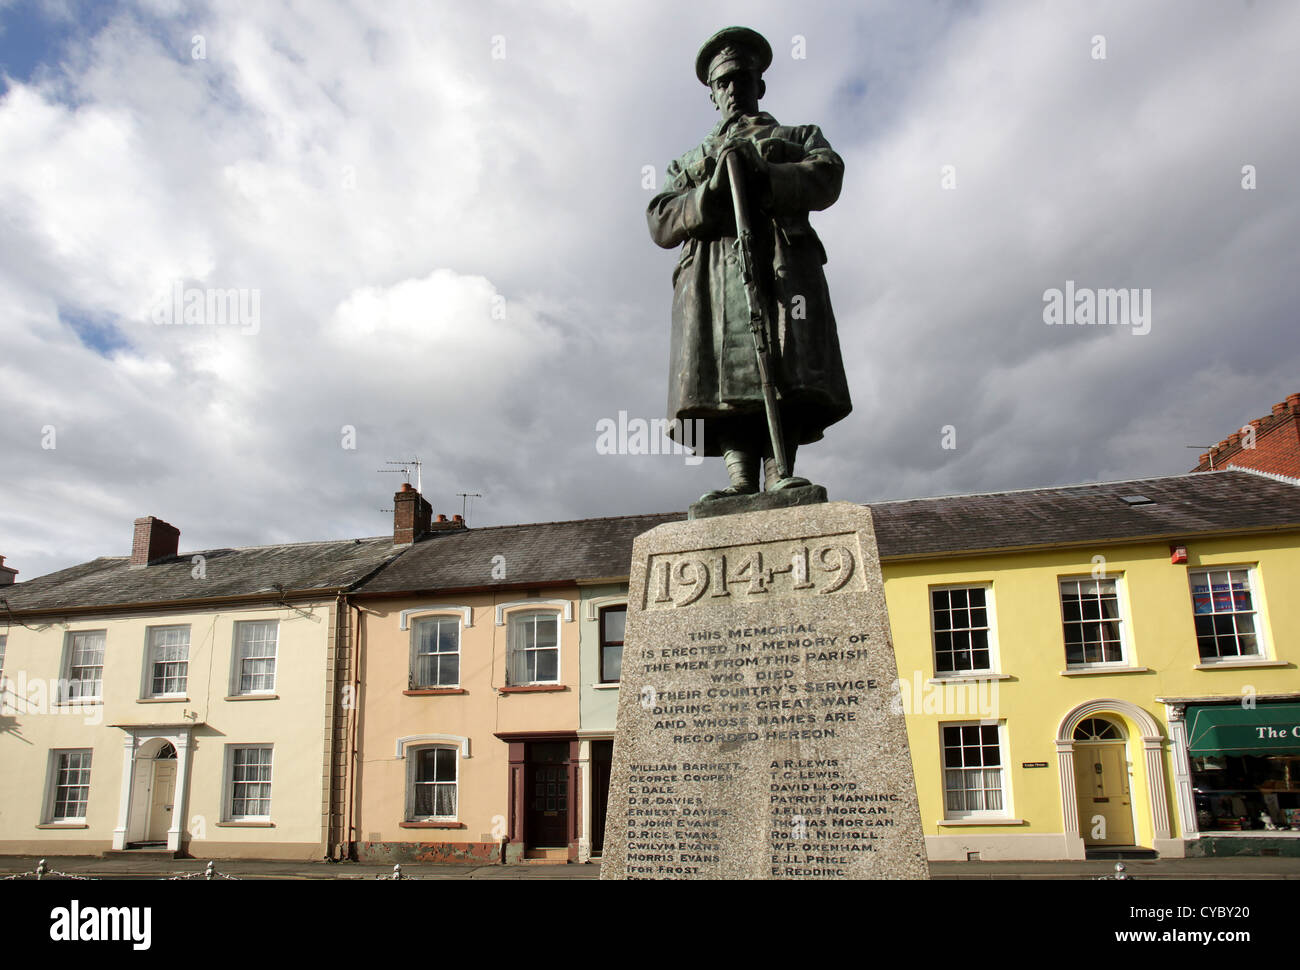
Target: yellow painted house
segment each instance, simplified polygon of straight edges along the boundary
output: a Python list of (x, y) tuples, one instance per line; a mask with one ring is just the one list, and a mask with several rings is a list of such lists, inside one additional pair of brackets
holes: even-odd
[(900, 681), (897, 702), (905, 712), (928, 848), (932, 860), (1077, 859), (1117, 850), (1148, 850), (1162, 856), (1221, 854), (1300, 854), (1300, 507), (1300, 482), (1244, 470), (1167, 478), (873, 504)]

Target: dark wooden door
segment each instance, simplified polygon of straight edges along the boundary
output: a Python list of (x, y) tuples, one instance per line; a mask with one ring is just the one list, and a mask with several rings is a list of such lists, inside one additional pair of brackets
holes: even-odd
[(567, 846), (569, 801), (568, 782), (568, 742), (537, 742), (529, 745), (525, 774), (526, 796), (525, 843), (527, 848), (553, 848)]

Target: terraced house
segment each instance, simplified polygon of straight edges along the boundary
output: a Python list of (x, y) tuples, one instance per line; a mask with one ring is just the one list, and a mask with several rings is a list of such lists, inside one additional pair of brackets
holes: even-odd
[(344, 811), (352, 783), (345, 754), (350, 701), (337, 671), (349, 669), (352, 639), (344, 605), (348, 592), (397, 554), (390, 538), (178, 552), (179, 530), (154, 517), (136, 520), (131, 557), (104, 557), (24, 583), (0, 587), (0, 753), (6, 779), (0, 794), (0, 852), (68, 854), (160, 850), (200, 856), (315, 859), (344, 856), (348, 850)]
[(634, 536), (676, 516), (640, 516), (470, 529), (455, 521), (431, 522), (429, 503), (409, 488), (397, 496), (398, 533), (414, 544), (354, 597), (359, 641), (357, 777), (354, 819), (356, 855), (364, 860), (585, 862), (592, 854), (592, 834), (602, 827), (614, 706), (601, 703), (596, 731), (582, 733), (583, 709), (614, 693), (631, 547)]
[(873, 504), (910, 743), (929, 850), (933, 859), (1071, 859), (1106, 850), (1139, 848), (1165, 856), (1220, 854), (1300, 854), (1300, 600), (1300, 482), (1232, 469), (1169, 478)]

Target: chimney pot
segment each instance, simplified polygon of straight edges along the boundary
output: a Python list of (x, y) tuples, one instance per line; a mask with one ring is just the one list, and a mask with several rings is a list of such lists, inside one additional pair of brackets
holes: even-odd
[(442, 523), (447, 521), (446, 514), (438, 513), (436, 520), (437, 522)]
[(1272, 408), (1272, 414), (1275, 416), (1279, 416), (1283, 414), (1288, 410), (1286, 401), (1274, 404)]
[(1286, 401), (1287, 407), (1292, 410), (1300, 410), (1300, 393), (1294, 393), (1287, 396)]
[(453, 514), (453, 522), (460, 524), (464, 522), (463, 516), (460, 514)]
[(1241, 439), (1241, 434), (1238, 432), (1234, 432), (1229, 435), (1227, 440), (1230, 447), (1234, 447), (1238, 445)]
[(133, 544), (130, 565), (134, 567), (142, 567), (176, 555), (178, 550), (179, 529), (168, 523), (153, 516), (146, 516), (134, 520)]

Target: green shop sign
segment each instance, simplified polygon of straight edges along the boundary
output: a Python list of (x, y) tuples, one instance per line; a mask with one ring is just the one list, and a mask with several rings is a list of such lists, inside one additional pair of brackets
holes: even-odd
[(1300, 704), (1267, 704), (1252, 708), (1244, 708), (1238, 705), (1190, 706), (1186, 710), (1190, 754), (1195, 757), (1219, 754), (1238, 755), (1300, 754)]

